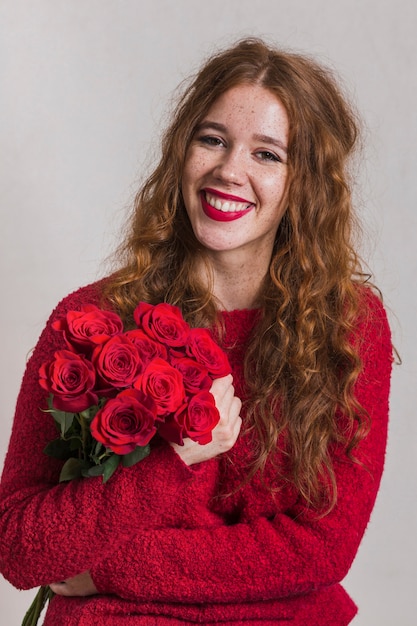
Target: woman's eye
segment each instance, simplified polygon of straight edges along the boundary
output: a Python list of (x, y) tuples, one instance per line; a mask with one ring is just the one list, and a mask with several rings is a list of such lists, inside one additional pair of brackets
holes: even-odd
[(283, 161), (282, 160), (278, 155), (269, 151), (260, 151), (256, 153), (262, 161), (279, 162)]
[(224, 142), (219, 138), (214, 136), (202, 136), (198, 138), (200, 142), (206, 145), (213, 146), (223, 146)]

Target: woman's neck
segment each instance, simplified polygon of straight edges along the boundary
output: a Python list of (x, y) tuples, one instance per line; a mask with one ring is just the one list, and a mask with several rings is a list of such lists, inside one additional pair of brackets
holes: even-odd
[(254, 262), (249, 262), (245, 259), (241, 260), (237, 259), (231, 263), (230, 258), (226, 259), (217, 256), (210, 258), (210, 265), (212, 277), (212, 290), (221, 310), (249, 309), (256, 308), (259, 304), (259, 298), (263, 281), (268, 271), (268, 265)]

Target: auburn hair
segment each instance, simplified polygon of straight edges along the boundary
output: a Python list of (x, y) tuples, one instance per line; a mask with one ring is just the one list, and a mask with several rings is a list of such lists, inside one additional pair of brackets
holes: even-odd
[[(356, 116), (330, 71), (307, 56), (270, 47), (261, 40), (250, 37), (209, 58), (182, 94), (163, 138), (160, 161), (137, 194), (128, 233), (120, 250), (119, 267), (106, 286), (105, 295), (130, 324), (133, 310), (139, 300), (155, 303), (163, 301), (179, 306), (188, 322), (195, 326), (213, 326), (217, 320), (217, 307), (210, 288), (200, 282), (196, 262), (204, 258), (204, 250), (194, 236), (181, 195), (181, 180), (188, 147), (199, 124), (218, 97), (232, 87), (242, 84), (260, 85), (275, 95), (286, 108), (289, 121), (288, 158), (288, 207), (278, 229), (268, 275), (264, 282), (260, 299), (262, 314), (247, 351), (244, 365), (250, 400), (246, 402), (249, 427), (254, 431), (256, 444), (248, 475), (263, 470), (268, 459), (273, 459), (278, 448), (284, 451), (287, 459), (285, 477), (311, 505), (324, 507), (328, 511), (336, 504), (337, 493), (330, 452), (331, 445), (342, 442), (348, 455), (367, 430), (367, 414), (355, 400), (354, 385), (361, 368), (359, 355), (351, 339), (360, 308), (361, 289), (357, 286), (367, 280), (352, 241), (356, 223), (352, 205), (348, 163), (357, 141), (358, 127)], [(345, 416), (342, 429), (337, 418), (340, 413)]]

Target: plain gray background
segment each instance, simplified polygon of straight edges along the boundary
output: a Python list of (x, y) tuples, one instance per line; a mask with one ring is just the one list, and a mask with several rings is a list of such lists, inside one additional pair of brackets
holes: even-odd
[[(417, 603), (417, 491), (416, 484), (417, 430), (415, 414), (417, 378), (416, 355), (416, 178), (413, 174), (417, 164), (416, 100), (417, 6), (414, 0), (209, 0), (2, 0), (0, 4), (0, 94), (1, 291), (1, 368), (0, 461), (2, 465), (11, 427), (14, 405), (26, 359), (54, 305), (70, 291), (104, 274), (103, 262), (118, 241), (119, 230), (139, 180), (153, 156), (175, 86), (197, 68), (204, 56), (244, 35), (261, 35), (282, 46), (314, 54), (319, 60), (336, 68), (365, 122), (365, 148), (358, 166), (356, 201), (365, 226), (363, 254), (383, 292), (390, 316), (395, 342), (404, 364), (395, 368), (392, 387), (390, 436), (385, 474), (374, 514), (354, 565), (346, 581), (346, 587), (361, 608), (354, 626), (411, 626), (416, 623)], [(34, 591), (19, 592), (0, 579), (1, 624), (19, 626)]]

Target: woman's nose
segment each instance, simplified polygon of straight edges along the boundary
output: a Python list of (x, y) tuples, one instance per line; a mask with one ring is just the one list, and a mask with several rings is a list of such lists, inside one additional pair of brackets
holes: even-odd
[(215, 175), (224, 182), (239, 185), (244, 183), (247, 178), (247, 168), (244, 156), (238, 149), (225, 150), (215, 169)]

